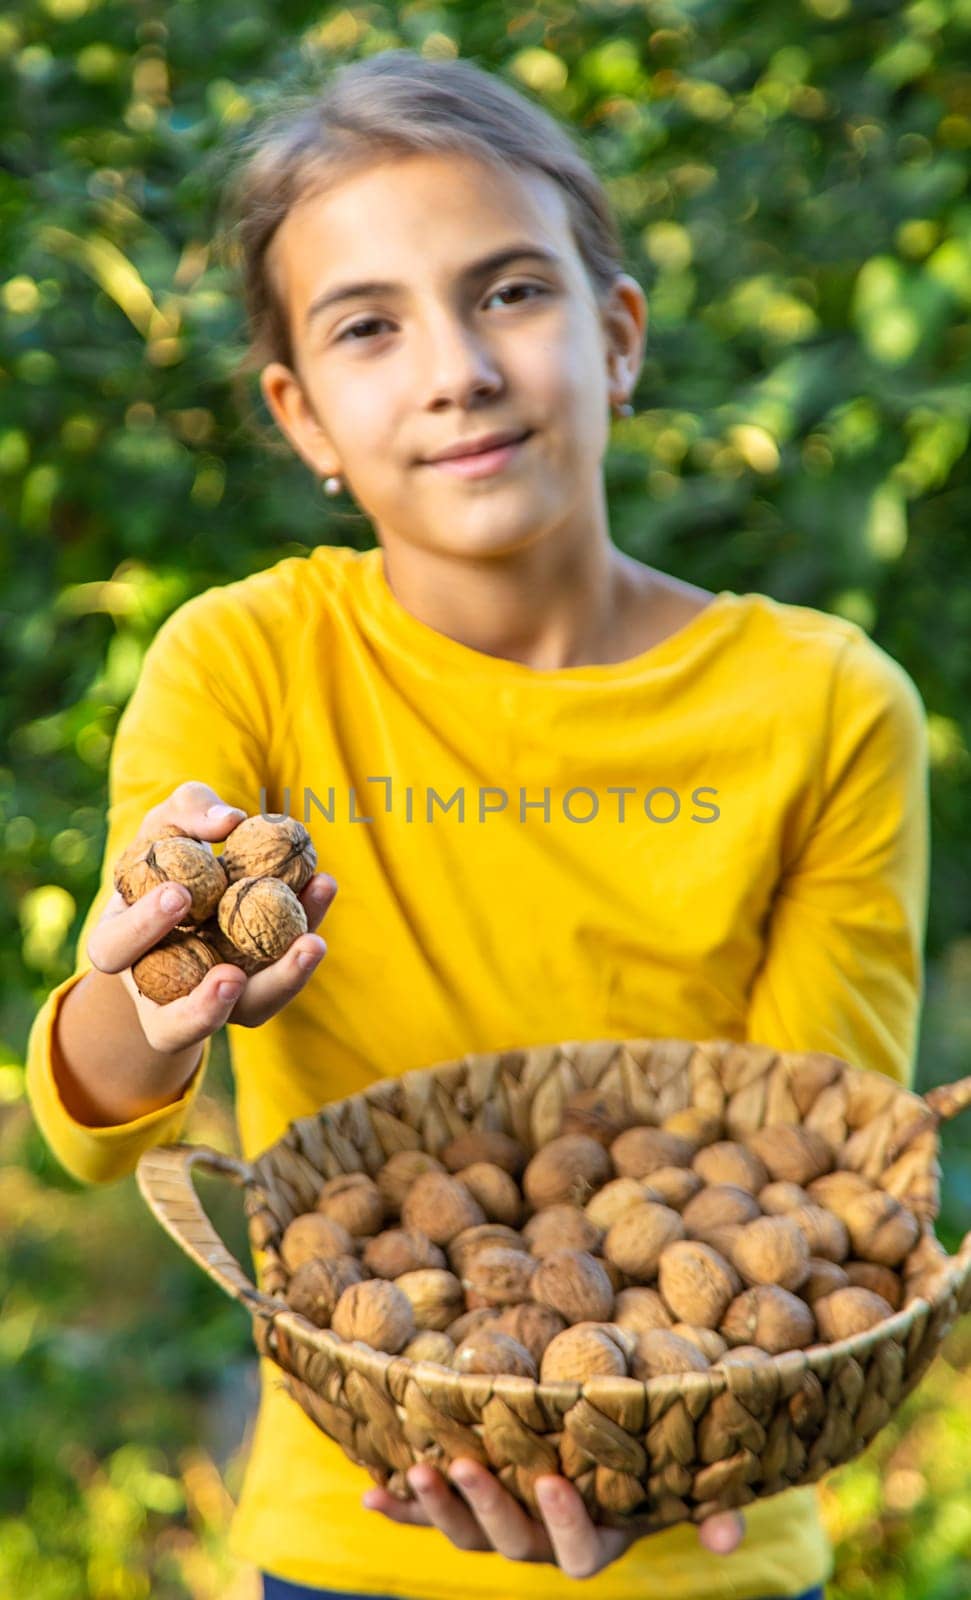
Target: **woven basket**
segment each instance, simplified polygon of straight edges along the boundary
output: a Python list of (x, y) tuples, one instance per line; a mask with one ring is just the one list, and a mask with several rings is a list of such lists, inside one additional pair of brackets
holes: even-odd
[[(640, 1039), (569, 1043), (476, 1055), (386, 1080), (291, 1123), (283, 1136), (249, 1165), (201, 1145), (152, 1148), (138, 1161), (137, 1182), (146, 1201), (172, 1237), (222, 1288), (251, 1311), (256, 1346), (286, 1374), (282, 1384), (314, 1422), (377, 1481), (405, 1500), (413, 1497), (404, 1473), (419, 1459), (441, 1466), (464, 1454), (487, 1465), (533, 1516), (539, 1515), (532, 1484), (541, 1473), (561, 1473), (573, 1481), (596, 1523), (648, 1531), (714, 1514), (813, 1480), (862, 1452), (925, 1372), (958, 1315), (971, 1307), (971, 1231), (958, 1252), (920, 1279), (922, 1294), (864, 1334), (775, 1356), (768, 1362), (651, 1379), (594, 1377), (582, 1383), (464, 1374), (346, 1342), (288, 1308), (282, 1293), (287, 1277), (278, 1252), (283, 1231), (296, 1214), (313, 1209), (323, 1179), (348, 1171), (375, 1172), (394, 1151), (408, 1147), (436, 1151), (468, 1126), (511, 1132), (532, 1152), (557, 1135), (564, 1102), (576, 1091), (596, 1087), (618, 1091), (640, 1122), (655, 1124), (689, 1105), (723, 1118), (726, 1138), (739, 1138), (768, 1123), (800, 1122), (824, 1135), (838, 1152), (837, 1163), (877, 1182), (919, 1216), (925, 1260), (939, 1206), (938, 1124), (971, 1104), (971, 1077), (916, 1096), (880, 1073), (854, 1068), (829, 1053), (783, 1053), (755, 1044)], [(254, 1286), (211, 1226), (190, 1179), (194, 1165), (244, 1185), (251, 1247), (264, 1253), (261, 1289)]]

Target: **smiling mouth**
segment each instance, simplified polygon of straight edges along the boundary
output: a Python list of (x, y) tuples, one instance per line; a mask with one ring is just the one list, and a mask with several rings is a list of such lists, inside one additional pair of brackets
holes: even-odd
[(427, 461), (421, 464), (464, 477), (475, 477), (486, 476), (499, 470), (512, 460), (520, 449), (535, 434), (532, 429), (518, 438), (502, 445), (456, 457), (448, 457)]

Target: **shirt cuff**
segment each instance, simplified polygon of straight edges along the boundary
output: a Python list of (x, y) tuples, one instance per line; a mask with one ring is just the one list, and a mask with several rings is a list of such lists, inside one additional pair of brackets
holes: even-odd
[(109, 1183), (132, 1173), (145, 1149), (176, 1141), (201, 1085), (211, 1053), (211, 1036), (204, 1041), (201, 1058), (179, 1099), (123, 1123), (92, 1127), (77, 1120), (65, 1106), (53, 1070), (53, 1034), (63, 997), (85, 976), (85, 970), (73, 974), (50, 993), (34, 1020), (28, 1041), (25, 1077), (26, 1092), (39, 1130), (58, 1161), (68, 1173), (82, 1183)]

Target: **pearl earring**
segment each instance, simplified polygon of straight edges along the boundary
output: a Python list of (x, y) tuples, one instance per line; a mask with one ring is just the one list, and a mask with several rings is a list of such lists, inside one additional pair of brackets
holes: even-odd
[(341, 478), (337, 475), (333, 475), (325, 478), (323, 482), (323, 489), (325, 494), (333, 496), (341, 492)]
[(629, 403), (625, 402), (616, 406), (616, 415), (620, 417), (629, 417), (633, 415), (633, 406)]

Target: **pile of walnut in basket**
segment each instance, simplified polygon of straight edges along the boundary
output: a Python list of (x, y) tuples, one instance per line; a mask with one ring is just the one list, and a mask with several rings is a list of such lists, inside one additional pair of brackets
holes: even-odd
[(581, 1380), (599, 1374), (647, 1378), (734, 1363), (766, 1361), (785, 1350), (827, 1343), (867, 1329), (930, 1287), (948, 1259), (932, 1232), (893, 1196), (857, 1173), (837, 1169), (835, 1151), (821, 1135), (798, 1124), (770, 1125), (738, 1140), (726, 1139), (724, 1125), (689, 1108), (655, 1126), (631, 1125), (616, 1101), (584, 1090), (567, 1102), (559, 1135), (531, 1156), (519, 1141), (495, 1131), (466, 1131), (434, 1155), (413, 1149), (394, 1153), (373, 1178), (359, 1171), (325, 1180), (314, 1209), (291, 1220), (280, 1243), (290, 1307), (348, 1340), (467, 1373), (509, 1373), (547, 1380)]
[(309, 926), (299, 894), (313, 875), (318, 857), (308, 831), (299, 821), (288, 816), (268, 817), (260, 813), (244, 818), (232, 832), (218, 858), (208, 842), (191, 837), (175, 824), (162, 824), (151, 839), (136, 840), (123, 851), (112, 868), (114, 885), (128, 906), (166, 881), (185, 886), (191, 897), (184, 919), (132, 964), (132, 977), (139, 992), (159, 1004), (166, 1004), (191, 992), (214, 966), (226, 961), (251, 976), (277, 960)]

